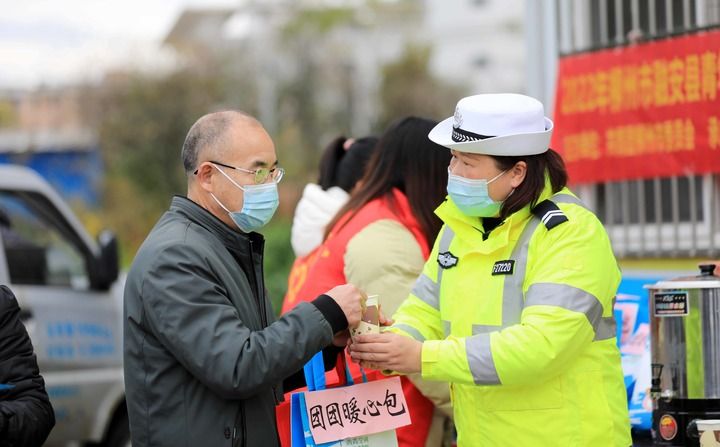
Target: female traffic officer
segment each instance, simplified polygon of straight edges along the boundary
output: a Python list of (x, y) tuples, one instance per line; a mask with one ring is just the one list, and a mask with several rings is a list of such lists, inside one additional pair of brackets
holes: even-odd
[(445, 222), (422, 273), (412, 291), (394, 316), (395, 323), (389, 333), (363, 336), (349, 347), (353, 359), (369, 366), (404, 373), (421, 372), (424, 379), (450, 382), (459, 446), (631, 446), (629, 419), (619, 353), (616, 344), (612, 304), (620, 276), (607, 234), (596, 216), (566, 187), (567, 175), (561, 156), (548, 147), (553, 124), (545, 115), (540, 101), (518, 94), (490, 94), (465, 97), (458, 102), (454, 116), (440, 123), (429, 133), (429, 139), (452, 150), (453, 156), (449, 167), (448, 198), (435, 212)]

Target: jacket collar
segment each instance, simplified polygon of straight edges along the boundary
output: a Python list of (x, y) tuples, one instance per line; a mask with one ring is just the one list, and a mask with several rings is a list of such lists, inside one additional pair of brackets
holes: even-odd
[[(475, 251), (485, 254), (490, 253), (507, 245), (511, 242), (515, 242), (519, 237), (522, 229), (532, 216), (530, 205), (526, 206), (507, 217), (505, 221), (492, 230), (491, 236), (483, 240), (484, 227), (481, 218), (466, 216), (455, 204), (449, 196), (435, 211), (436, 215), (455, 232), (456, 236), (465, 241), (468, 245), (470, 251)], [(546, 175), (545, 186), (538, 199), (538, 203), (551, 197), (553, 191)]]
[(250, 242), (257, 243), (263, 243), (264, 237), (260, 234), (255, 232), (245, 233), (237, 229), (232, 228), (223, 222), (207, 210), (185, 196), (174, 196), (171, 203), (170, 211), (179, 213), (186, 217), (191, 221), (211, 232), (227, 247), (236, 247)]

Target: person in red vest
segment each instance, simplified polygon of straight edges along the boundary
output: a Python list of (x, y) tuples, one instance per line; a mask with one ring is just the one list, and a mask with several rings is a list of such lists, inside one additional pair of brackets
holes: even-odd
[(347, 201), (351, 192), (362, 175), (367, 164), (375, 149), (378, 139), (372, 136), (357, 139), (341, 137), (335, 138), (325, 149), (320, 161), (318, 183), (309, 183), (304, 187), (302, 195), (296, 206), (291, 232), (291, 244), (296, 257), (299, 261), (322, 243), (327, 223), (331, 220), (336, 213)]
[[(352, 191), (362, 176), (366, 166), (375, 149), (378, 139), (372, 136), (357, 139), (335, 138), (324, 150), (320, 161), (318, 181), (306, 185), (295, 209), (291, 231), (291, 245), (296, 258), (291, 269), (296, 275), (306, 271), (312, 256), (307, 256), (323, 242), (327, 225), (341, 207), (346, 204)], [(285, 313), (296, 305), (297, 301), (285, 300), (280, 313)]]
[[(434, 214), (434, 209), (446, 198), (447, 168), (451, 156), (450, 152), (430, 141), (426, 136), (437, 122), (410, 116), (398, 121), (388, 128), (381, 138), (363, 176), (347, 202), (327, 225), (326, 236), (322, 244), (307, 256), (307, 262), (291, 270), (284, 309), (288, 309), (299, 302), (310, 300), (326, 289), (328, 284), (351, 283), (370, 295), (378, 294), (382, 311), (386, 315), (392, 315), (410, 291), (422, 268), (442, 223)], [(440, 446), (452, 412), (448, 388), (445, 384), (425, 382), (418, 375), (401, 377), (413, 424), (397, 430), (399, 445), (407, 447)], [(368, 371), (368, 379), (383, 378), (379, 372)], [(360, 377), (359, 370), (354, 370), (353, 377)], [(359, 366), (349, 362), (351, 370)], [(328, 383), (337, 380), (329, 376)]]

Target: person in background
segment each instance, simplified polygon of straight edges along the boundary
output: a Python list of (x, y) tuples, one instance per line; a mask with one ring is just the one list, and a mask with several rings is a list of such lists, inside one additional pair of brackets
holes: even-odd
[(7, 447), (31, 447), (40, 446), (44, 443), (55, 424), (55, 415), (47, 394), (43, 378), (40, 374), (30, 338), (20, 319), (20, 309), (13, 293), (7, 286), (0, 285), (0, 445)]
[(445, 222), (428, 260), (410, 295), (394, 315), (394, 325), (386, 332), (356, 337), (349, 349), (354, 360), (399, 373), (421, 373), (424, 379), (451, 383), (459, 447), (573, 446), (578, 447), (627, 447), (631, 445), (629, 416), (612, 304), (620, 281), (620, 272), (607, 234), (598, 218), (566, 187), (567, 173), (561, 156), (548, 147), (553, 126), (537, 99), (518, 94), (487, 94), (463, 98), (458, 102), (454, 116), (443, 121), (430, 132), (429, 139), (452, 150), (447, 185), (448, 199), (435, 212)]
[[(368, 161), (377, 146), (377, 137), (366, 137), (355, 140), (338, 137), (324, 150), (320, 163), (318, 184), (309, 183), (304, 189), (303, 194), (296, 207), (291, 232), (291, 243), (296, 257), (288, 277), (288, 290), (296, 290), (299, 280), (305, 276), (309, 265), (313, 262), (315, 249), (321, 244), (325, 236), (326, 226), (340, 208), (346, 204), (352, 191), (362, 176)], [(281, 313), (287, 312), (298, 303), (293, 299), (297, 293), (289, 293), (284, 297)]]
[[(429, 253), (431, 245), (442, 223), (432, 212), (444, 200), (450, 152), (427, 139), (428, 133), (436, 123), (423, 118), (409, 117), (395, 122), (383, 134), (362, 178), (346, 203), (328, 225), (325, 240), (315, 251), (315, 257), (306, 271), (288, 292), (290, 302), (303, 303), (329, 284), (349, 282), (372, 294), (378, 294), (382, 312), (388, 315), (395, 311), (409, 292)], [(399, 445), (409, 447), (441, 445), (451, 407), (447, 385), (424, 382), (417, 376), (402, 377), (403, 387), (412, 417), (412, 424), (397, 430)], [(367, 374), (371, 379), (381, 375), (377, 372)], [(359, 378), (359, 371), (354, 371), (354, 376)]]
[(181, 151), (188, 182), (187, 197), (177, 195), (139, 249), (128, 274), (124, 298), (124, 376), (132, 446), (209, 446), (232, 445), (273, 447), (279, 445), (274, 406), (283, 399), (283, 390), (303, 385), (302, 366), (322, 349), (330, 369), (349, 336), (348, 329), (358, 325), (366, 296), (353, 285), (334, 285), (276, 320), (266, 294), (263, 273), (263, 236), (256, 232), (271, 219), (279, 203), (277, 185), (283, 177), (271, 138), (257, 119), (238, 111), (223, 111), (202, 116), (190, 129)]

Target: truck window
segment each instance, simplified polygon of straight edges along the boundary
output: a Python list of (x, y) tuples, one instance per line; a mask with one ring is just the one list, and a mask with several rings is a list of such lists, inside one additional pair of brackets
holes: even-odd
[(0, 190), (0, 235), (7, 263), (11, 283), (15, 284), (66, 287), (76, 290), (89, 290), (89, 277), (86, 265), (86, 257), (79, 248), (79, 244), (74, 239), (78, 237), (70, 233), (66, 224), (50, 202), (38, 194), (22, 192)]

